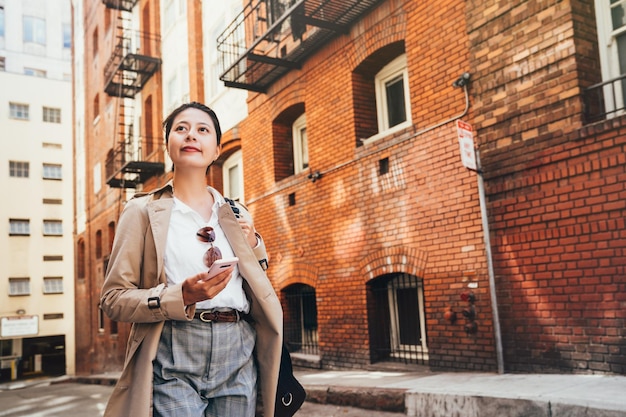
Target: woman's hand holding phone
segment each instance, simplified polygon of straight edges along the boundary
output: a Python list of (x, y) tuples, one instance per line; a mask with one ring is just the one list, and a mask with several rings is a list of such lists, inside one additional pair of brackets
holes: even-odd
[(216, 260), (209, 269), (208, 274), (206, 281), (217, 275), (221, 272), (228, 269), (232, 271), (233, 268), (237, 265), (238, 261), (238, 257), (232, 257), (234, 258), (220, 259)]
[(182, 285), (183, 301), (186, 306), (202, 301), (213, 298), (223, 290), (231, 279), (233, 270), (238, 261), (238, 258), (229, 258), (215, 261), (208, 271), (196, 275), (185, 280)]

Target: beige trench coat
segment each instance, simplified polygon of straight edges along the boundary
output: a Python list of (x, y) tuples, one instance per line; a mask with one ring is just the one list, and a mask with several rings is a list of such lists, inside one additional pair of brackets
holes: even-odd
[[(155, 357), (161, 332), (165, 320), (191, 320), (195, 312), (195, 305), (185, 308), (182, 299), (182, 284), (167, 286), (163, 262), (168, 227), (173, 205), (171, 183), (161, 188), (134, 198), (127, 203), (120, 217), (101, 295), (101, 308), (113, 321), (133, 322), (128, 342), (124, 368), (107, 405), (104, 417), (152, 417), (152, 361)], [(229, 204), (223, 204), (218, 211), (218, 220), (235, 253), (240, 259), (239, 268), (244, 280), (244, 288), (249, 299), (257, 335), (255, 348), (258, 362), (264, 413), (266, 417), (273, 416), (282, 342), (282, 309), (276, 294), (263, 269), (258, 261), (268, 257), (263, 243), (252, 249), (247, 242)], [(154, 307), (154, 297), (158, 297), (160, 307), (149, 308), (148, 299), (153, 298), (150, 304)], [(249, 213), (240, 207), (241, 214), (251, 222)]]

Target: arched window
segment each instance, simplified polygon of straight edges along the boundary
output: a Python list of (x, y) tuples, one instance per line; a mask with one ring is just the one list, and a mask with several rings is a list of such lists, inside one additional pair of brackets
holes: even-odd
[(314, 288), (305, 284), (294, 284), (284, 289), (283, 294), (286, 306), (285, 307), (284, 340), (287, 346), (291, 352), (301, 353), (311, 355), (319, 355), (318, 337), (317, 328), (317, 316), (316, 293)]
[(309, 159), (306, 122), (306, 115), (303, 114), (295, 120), (292, 126), (292, 132), (294, 156), (294, 170), (296, 174), (307, 170), (309, 166)]
[(108, 252), (110, 253), (112, 249), (115, 235), (115, 222), (110, 222), (108, 225), (108, 241), (109, 239)]
[(102, 231), (98, 230), (95, 235), (95, 254), (97, 259), (100, 259), (102, 256)]
[(243, 165), (242, 154), (241, 150), (238, 150), (228, 157), (222, 166), (223, 173), (222, 171), (224, 196), (237, 201), (244, 203)]
[(85, 244), (84, 240), (80, 239), (77, 245), (77, 276), (80, 280), (85, 278), (85, 269), (86, 265), (85, 252)]
[(424, 300), (422, 280), (413, 275), (401, 273), (383, 275), (371, 281), (367, 287), (368, 319), (372, 362), (384, 360), (397, 361), (407, 363), (423, 363), (428, 361), (428, 350), (426, 340), (426, 332), (424, 308)]

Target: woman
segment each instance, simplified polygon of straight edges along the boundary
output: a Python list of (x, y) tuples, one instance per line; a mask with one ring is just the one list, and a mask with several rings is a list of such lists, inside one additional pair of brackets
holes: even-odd
[[(216, 190), (206, 185), (206, 169), (219, 157), (221, 132), (217, 117), (210, 108), (194, 101), (178, 107), (164, 120), (166, 147), (175, 167), (172, 181), (161, 188), (135, 197), (128, 202), (120, 216), (101, 296), (101, 308), (112, 320), (133, 323), (129, 338), (124, 369), (107, 406), (104, 416), (255, 416), (257, 365), (265, 416), (273, 416), (282, 340), (282, 311), (275, 293), (261, 265), (267, 265), (265, 246), (255, 230), (249, 213), (239, 205), (240, 218), (236, 218), (232, 208)], [(238, 267), (228, 269), (209, 279), (208, 266), (216, 257), (239, 257)], [(256, 347), (256, 362), (252, 354)]]

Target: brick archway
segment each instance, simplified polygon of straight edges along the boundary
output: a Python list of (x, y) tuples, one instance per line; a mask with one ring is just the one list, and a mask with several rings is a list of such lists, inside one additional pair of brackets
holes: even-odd
[(285, 263), (279, 266), (271, 275), (271, 277), (279, 291), (291, 285), (299, 283), (308, 285), (314, 288), (317, 288), (318, 269), (317, 267), (309, 264), (296, 262), (291, 262), (289, 263)]
[(393, 272), (410, 274), (419, 277), (423, 277), (426, 266), (427, 258), (427, 253), (416, 248), (404, 246), (395, 246), (386, 248), (377, 249), (363, 259), (360, 264), (360, 270), (365, 282), (367, 282), (379, 276)]

